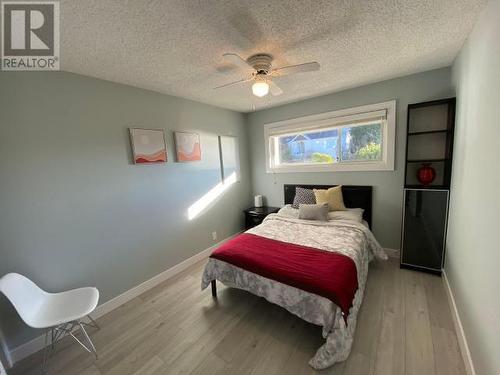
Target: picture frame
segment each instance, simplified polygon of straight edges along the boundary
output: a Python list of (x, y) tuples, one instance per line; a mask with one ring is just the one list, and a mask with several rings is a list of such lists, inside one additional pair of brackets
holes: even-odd
[(163, 129), (129, 128), (129, 132), (134, 164), (162, 164), (168, 161), (165, 133)]
[(176, 154), (176, 158), (177, 162), (186, 162), (201, 161), (201, 150), (200, 137), (198, 133), (192, 132), (174, 132)]

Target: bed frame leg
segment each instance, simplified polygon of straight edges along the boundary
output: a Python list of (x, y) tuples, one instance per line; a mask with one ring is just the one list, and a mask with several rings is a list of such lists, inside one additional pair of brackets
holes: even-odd
[(211, 286), (212, 296), (215, 298), (217, 298), (217, 293), (216, 280), (212, 280), (211, 282)]

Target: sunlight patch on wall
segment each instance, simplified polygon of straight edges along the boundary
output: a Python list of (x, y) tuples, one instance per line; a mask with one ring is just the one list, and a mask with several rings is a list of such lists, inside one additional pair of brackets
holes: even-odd
[(227, 189), (237, 181), (237, 177), (236, 172), (234, 172), (226, 178), (225, 178), (224, 182), (221, 182), (215, 186), (199, 199), (188, 208), (188, 219), (191, 220), (195, 219), (198, 216), (205, 210), (211, 206)]

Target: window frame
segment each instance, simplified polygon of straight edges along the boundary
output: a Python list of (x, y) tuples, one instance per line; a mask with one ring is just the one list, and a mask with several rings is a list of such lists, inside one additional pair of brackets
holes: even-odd
[[(314, 172), (348, 171), (394, 171), (395, 162), (396, 130), (396, 100), (344, 109), (276, 122), (264, 124), (264, 134), (266, 158), (266, 173), (275, 173)], [(307, 164), (303, 163), (275, 165), (274, 160), (276, 156), (276, 147), (271, 143), (275, 136), (300, 131), (319, 130), (323, 128), (338, 128), (340, 134), (342, 127), (349, 126), (349, 121), (357, 121), (370, 118), (370, 113), (386, 110), (386, 119), (382, 126), (382, 160), (364, 161), (351, 160), (332, 163), (313, 163)], [(339, 143), (341, 138), (339, 133)]]

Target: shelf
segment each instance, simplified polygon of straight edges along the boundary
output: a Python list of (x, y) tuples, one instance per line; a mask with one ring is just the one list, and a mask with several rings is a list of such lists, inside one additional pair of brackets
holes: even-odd
[(442, 158), (438, 159), (423, 159), (415, 160), (417, 159), (407, 160), (407, 163), (425, 163), (440, 162), (444, 162), (448, 160), (450, 160), (445, 158)]
[(412, 109), (440, 105), (450, 105), (450, 103), (455, 103), (455, 99), (453, 96), (452, 98), (448, 98), (418, 103), (413, 103), (408, 105), (408, 109)]
[(413, 189), (432, 190), (449, 190), (450, 188), (449, 186), (441, 185), (430, 185), (426, 186), (422, 185), (405, 185), (404, 188), (407, 189)]
[(413, 132), (408, 133), (408, 136), (424, 135), (429, 134), (443, 133), (447, 133), (450, 131), (447, 129), (443, 129), (445, 130), (433, 130), (429, 131)]
[[(433, 190), (449, 190), (452, 164), (455, 114), (455, 98), (451, 98), (423, 103), (408, 105), (407, 119), (405, 171), (405, 189)], [(418, 176), (421, 172), (422, 164), (431, 164), (435, 176), (431, 186), (423, 186), (420, 182)]]

